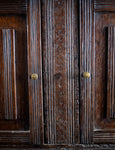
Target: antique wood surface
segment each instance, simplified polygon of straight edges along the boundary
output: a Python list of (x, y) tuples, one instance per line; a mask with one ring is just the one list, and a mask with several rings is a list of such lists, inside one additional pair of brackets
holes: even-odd
[(43, 48), (42, 46), (43, 54), (43, 83), (44, 91), (43, 95), (44, 103), (44, 134), (45, 132), (44, 139), (44, 144), (70, 144), (79, 143), (79, 76), (78, 57), (79, 53), (78, 46), (78, 35), (77, 37), (78, 29), (78, 13), (77, 9), (79, 4), (74, 0), (65, 1), (59, 0), (58, 1), (52, 0), (43, 0), (42, 3), (42, 42)]
[[(81, 87), (80, 91), (81, 95), (80, 100), (80, 106), (81, 113), (80, 117), (81, 121), (80, 120), (81, 132), (81, 142), (86, 143), (115, 143), (115, 122), (113, 114), (115, 110), (114, 103), (115, 94), (114, 96), (114, 84), (115, 86), (114, 79), (115, 74), (114, 71), (114, 55), (115, 51), (114, 46), (114, 31), (111, 35), (111, 26), (114, 26), (115, 22), (114, 16), (115, 18), (114, 10), (111, 11), (110, 5), (114, 5), (114, 1), (101, 1), (103, 2), (96, 1), (92, 1), (80, 1), (80, 60), (81, 64), (80, 65), (80, 69), (81, 73), (85, 71), (89, 71), (91, 75), (91, 78), (85, 79), (81, 77), (80, 83)], [(101, 6), (105, 6), (109, 9), (103, 11), (103, 7)], [(101, 9), (98, 11), (96, 10), (97, 6)], [(112, 112), (111, 115), (107, 112)], [(112, 43), (113, 40), (113, 45)]]
[[(95, 41), (94, 39), (95, 47), (95, 94), (94, 113), (94, 117), (95, 121), (94, 126), (94, 138), (93, 138), (95, 143), (115, 143), (115, 126), (114, 113), (115, 109), (114, 104), (115, 97), (114, 92), (115, 88), (114, 87), (115, 84), (114, 79), (115, 75), (114, 70), (115, 66), (114, 65), (114, 56), (115, 50), (113, 42), (114, 43), (114, 34), (113, 30), (111, 35), (111, 29), (114, 27), (115, 23), (115, 10), (111, 10), (114, 12), (109, 11), (113, 8), (108, 7), (108, 10), (103, 12), (103, 8), (99, 13), (97, 11), (95, 14)], [(108, 4), (114, 5), (114, 1), (107, 1), (104, 3), (103, 1), (103, 5), (111, 6)]]
[[(4, 81), (3, 85), (1, 84), (1, 90), (2, 90), (6, 93), (2, 93), (1, 91), (1, 96), (4, 96), (0, 98), (3, 100), (4, 98), (4, 102), (5, 103), (1, 104), (1, 113), (0, 119), (14, 120), (17, 119), (17, 105), (16, 88), (16, 73), (15, 56), (15, 30), (9, 29), (2, 29), (1, 31), (0, 29), (0, 33), (2, 40), (1, 42), (0, 40), (1, 46), (3, 49), (3, 55), (1, 55), (2, 65), (4, 64), (4, 68), (0, 68), (2, 69), (3, 77), (1, 80), (1, 83), (3, 79), (4, 77)], [(12, 73), (9, 73), (9, 70), (12, 70)], [(5, 109), (3, 111), (2, 108), (4, 108)], [(2, 87), (3, 87), (5, 88), (2, 89)], [(3, 42), (3, 46), (2, 44)], [(4, 104), (4, 107), (3, 106)]]
[[(27, 45), (25, 44), (27, 40), (25, 39), (27, 38), (26, 31), (26, 23), (25, 16), (16, 15), (9, 15), (5, 14), (7, 15), (0, 15), (0, 143), (18, 143), (22, 140), (22, 143), (27, 143), (31, 140), (29, 140), (29, 135), (27, 131), (29, 128), (29, 123), (28, 108), (29, 110), (28, 101), (28, 91), (27, 74), (28, 76), (27, 69)], [(21, 130), (26, 131), (24, 132), (20, 132)]]
[[(29, 150), (34, 149), (38, 150), (43, 149), (80, 150), (84, 149), (91, 150), (97, 150), (114, 150), (115, 148), (115, 65), (115, 0), (7, 0), (5, 1), (1, 0), (0, 3), (0, 150), (12, 149), (19, 150), (17, 149)], [(30, 77), (34, 73), (38, 75), (38, 79), (35, 80)], [(89, 78), (85, 78), (83, 75), (84, 72), (89, 72)]]
[(110, 26), (109, 28), (108, 26), (108, 55), (107, 53), (108, 57), (108, 64), (107, 68), (108, 66), (107, 77), (107, 117), (112, 118), (114, 119), (115, 117), (115, 71), (114, 73), (115, 69), (115, 46), (114, 48), (115, 42), (115, 28), (114, 26)]
[(18, 148), (10, 148), (10, 145), (9, 147), (5, 146), (6, 147), (8, 148), (0, 148), (2, 150), (2, 149), (4, 150), (8, 150), (6, 149), (11, 150), (11, 149), (14, 150), (31, 150), (33, 149), (38, 150), (42, 149), (43, 150), (51, 149), (52, 150), (114, 150), (115, 148), (115, 144), (79, 144), (75, 145), (47, 145), (33, 146), (29, 145), (31, 146), (27, 146), (29, 147), (28, 149), (26, 145), (24, 149), (24, 146), (18, 146)]
[[(80, 33), (79, 31), (80, 45), (80, 123), (81, 143), (90, 143), (92, 142), (92, 138), (93, 116), (92, 105), (93, 107), (93, 99), (94, 93), (93, 88), (91, 84), (93, 81), (93, 69), (94, 63), (92, 60), (94, 59), (93, 42), (93, 5), (93, 1), (91, 0), (85, 1), (87, 0), (82, 0), (80, 1), (79, 2), (79, 27)], [(87, 79), (82, 77), (84, 72), (88, 72), (91, 74), (90, 78)]]
[[(43, 124), (43, 93), (42, 74), (42, 56), (41, 33), (41, 5), (40, 0), (32, 0), (28, 1), (28, 41), (28, 72), (29, 90), (29, 104), (30, 110), (29, 110), (30, 128), (31, 140), (33, 144), (43, 144), (44, 131)], [(38, 75), (38, 80), (31, 80), (31, 74), (36, 73), (37, 73)]]
[(0, 0), (0, 14), (9, 14), (7, 13), (14, 14), (26, 14), (27, 6), (27, 0), (11, 0), (3, 1), (5, 0)]

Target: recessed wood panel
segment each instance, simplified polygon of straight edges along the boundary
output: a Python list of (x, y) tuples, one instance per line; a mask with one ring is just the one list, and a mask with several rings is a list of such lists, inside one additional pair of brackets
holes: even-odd
[(27, 57), (27, 39), (26, 31), (25, 16), (5, 15), (1, 16), (0, 17), (0, 84), (0, 130), (8, 130), (29, 129), (28, 120), (29, 111), (28, 100), (28, 78)]
[(5, 119), (9, 120), (13, 119), (17, 119), (17, 109), (16, 92), (16, 74), (15, 57), (15, 30), (6, 29), (2, 29), (0, 32), (2, 32), (2, 41), (3, 46), (1, 46), (1, 49), (3, 56), (1, 55), (1, 59), (3, 57), (3, 60), (0, 61), (3, 61), (3, 65), (1, 69), (2, 70), (1, 74), (3, 78), (1, 80), (3, 84), (3, 88), (4, 92), (3, 97), (1, 95), (0, 100), (3, 101), (4, 101), (2, 107), (4, 107), (4, 117), (0, 119)]
[(0, 145), (4, 144), (3, 143), (12, 145), (11, 144), (15, 145), (21, 143), (25, 144), (29, 144), (30, 142), (29, 111), (29, 99), (28, 94), (29, 96), (28, 87), (28, 74), (27, 53), (27, 37), (26, 14), (25, 16), (26, 10), (26, 2), (24, 1), (19, 0), (13, 1), (12, 0), (4, 1), (1, 0), (0, 3)]

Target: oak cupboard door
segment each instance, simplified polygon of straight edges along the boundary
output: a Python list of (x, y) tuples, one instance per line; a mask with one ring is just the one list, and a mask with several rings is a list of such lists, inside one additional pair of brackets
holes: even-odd
[[(43, 119), (42, 118), (42, 85), (41, 80), (42, 82), (41, 69), (41, 46), (40, 41), (41, 37), (40, 28), (40, 18), (39, 20), (40, 12), (40, 0), (32, 0), (27, 2), (24, 0), (15, 0), (17, 1), (9, 0), (1, 0), (0, 3), (0, 145), (5, 144), (37, 144), (42, 143), (43, 139), (41, 135), (43, 135), (42, 124)], [(38, 80), (33, 80), (29, 77), (34, 73), (38, 74)]]
[(115, 143), (115, 1), (109, 0), (89, 0), (87, 1), (83, 0), (79, 1), (80, 11), (80, 49), (80, 72), (81, 74), (86, 71), (90, 72), (90, 78), (84, 78), (82, 76), (80, 80), (81, 84), (81, 113), (80, 121), (81, 123), (81, 143)]
[(113, 148), (115, 143), (115, 66), (114, 68), (115, 60), (115, 0), (42, 0), (0, 0), (0, 147), (4, 146), (17, 147), (35, 147), (56, 149), (62, 147), (65, 149), (103, 149), (106, 145), (106, 149)]
[[(4, 103), (7, 105), (2, 104), (2, 108), (0, 104), (1, 113), (0, 128), (0, 144), (9, 144), (15, 147), (22, 146), (45, 145), (49, 146), (50, 145), (62, 145), (75, 144), (79, 143), (80, 136), (79, 131), (79, 75), (78, 32), (78, 2), (75, 0), (24, 0), (8, 0), (6, 1), (0, 0), (0, 18), (1, 22), (0, 31), (0, 50), (1, 56), (0, 66), (7, 80), (3, 81), (3, 73), (0, 79), (3, 85), (0, 85), (0, 89), (2, 93), (0, 103)], [(31, 77), (36, 78), (36, 73), (38, 80), (32, 80)], [(7, 96), (7, 92), (10, 96), (12, 93), (12, 99)], [(5, 84), (5, 89), (1, 88)], [(1, 65), (5, 62), (5, 66)], [(4, 96), (4, 91), (6, 92)]]

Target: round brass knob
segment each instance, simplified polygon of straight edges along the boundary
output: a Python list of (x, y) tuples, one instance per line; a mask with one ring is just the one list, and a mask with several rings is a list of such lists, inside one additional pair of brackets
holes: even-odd
[(90, 77), (90, 73), (88, 72), (84, 72), (83, 75), (84, 78), (89, 78)]
[(31, 75), (31, 79), (36, 80), (38, 79), (38, 74), (34, 73)]

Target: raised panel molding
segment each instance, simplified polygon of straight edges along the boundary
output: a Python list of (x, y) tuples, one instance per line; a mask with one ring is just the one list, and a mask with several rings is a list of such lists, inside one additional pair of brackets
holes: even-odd
[(11, 131), (7, 132), (9, 131), (5, 131), (1, 132), (0, 130), (0, 143), (3, 143), (1, 145), (8, 143), (11, 144), (15, 143), (16, 144), (22, 143), (25, 144), (29, 144), (31, 142), (30, 139), (30, 132), (28, 131), (12, 131), (14, 132)]
[(99, 143), (97, 144), (101, 143), (99, 144), (104, 143), (109, 143), (114, 144), (115, 142), (115, 130), (110, 130), (102, 129), (100, 130), (94, 131), (94, 134), (93, 139), (94, 143)]
[(94, 0), (94, 8), (96, 12), (114, 12), (115, 10), (115, 1), (111, 0)]
[(67, 150), (114, 150), (115, 148), (115, 144), (82, 144), (66, 145), (52, 145), (44, 144), (46, 145), (32, 146), (30, 144), (29, 148), (26, 146), (18, 145), (18, 147), (17, 149), (15, 145), (11, 146), (10, 144), (10, 146), (6, 145), (0, 145), (0, 149), (3, 150), (13, 150), (11, 149), (16, 150), (34, 150), (32, 149), (38, 150), (42, 150), (40, 149), (45, 150), (49, 150), (47, 149), (52, 150), (58, 150), (56, 149), (64, 150), (62, 149)]
[(75, 0), (61, 1), (63, 0), (42, 0), (42, 30), (43, 38), (42, 36), (43, 48), (43, 70), (44, 92), (44, 112), (45, 116), (44, 120), (45, 124), (45, 143), (50, 144), (71, 144), (79, 142), (79, 86), (78, 79), (79, 75), (77, 57), (78, 57), (77, 44), (77, 33), (76, 24), (77, 15), (76, 8), (78, 7)]
[[(1, 106), (5, 108), (0, 110), (3, 111), (3, 110), (5, 111), (0, 113), (4, 115), (0, 115), (0, 119), (15, 120), (17, 119), (17, 108), (16, 91), (16, 74), (15, 57), (15, 30), (13, 29), (2, 29), (0, 30), (1, 40), (1, 53), (2, 55), (0, 56), (1, 62), (3, 62), (2, 66), (0, 68), (1, 78), (2, 76), (4, 80), (2, 81), (1, 79), (1, 86), (0, 99), (0, 103), (4, 105)], [(3, 90), (4, 92), (1, 91)]]
[(108, 27), (108, 67), (107, 82), (107, 117), (110, 118), (115, 118), (115, 65), (114, 67), (115, 63), (115, 26), (110, 26), (112, 27)]
[(5, 0), (0, 0), (0, 14), (17, 13), (15, 14), (26, 14), (27, 7), (27, 3), (25, 2), (28, 0), (16, 0), (10, 1), (12, 0), (3, 1)]

